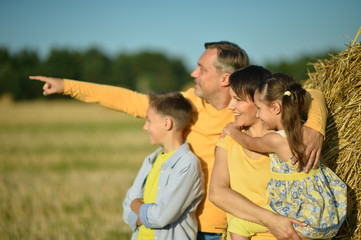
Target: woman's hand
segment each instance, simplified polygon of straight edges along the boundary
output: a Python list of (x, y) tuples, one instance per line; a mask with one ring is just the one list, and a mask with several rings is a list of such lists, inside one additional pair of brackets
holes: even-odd
[(283, 216), (273, 213), (272, 220), (268, 220), (268, 224), (265, 224), (268, 229), (269, 232), (273, 235), (279, 240), (301, 240), (301, 238), (298, 234), (296, 230), (294, 229), (293, 224), (296, 224), (304, 227), (308, 225), (307, 224), (292, 218), (283, 217)]

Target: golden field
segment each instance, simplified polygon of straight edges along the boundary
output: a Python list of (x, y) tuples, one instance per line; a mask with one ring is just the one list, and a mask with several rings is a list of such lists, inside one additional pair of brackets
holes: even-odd
[(122, 113), (107, 109), (94, 104), (82, 103), (74, 100), (60, 101), (50, 100), (46, 101), (0, 104), (0, 240), (27, 239), (31, 240), (40, 239), (67, 240), (90, 239), (130, 239), (130, 229), (124, 222), (122, 218), (122, 202), (126, 192), (133, 180), (145, 156), (154, 150), (157, 146), (151, 146), (146, 132), (142, 128), (145, 120), (130, 117)]

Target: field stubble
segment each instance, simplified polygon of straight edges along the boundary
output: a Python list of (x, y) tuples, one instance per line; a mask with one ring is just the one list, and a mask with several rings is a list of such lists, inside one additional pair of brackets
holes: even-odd
[(38, 239), (70, 240), (85, 239), (130, 239), (130, 230), (122, 219), (122, 200), (145, 156), (157, 147), (150, 145), (147, 134), (142, 129), (145, 120), (133, 118), (121, 113), (103, 108), (94, 104), (87, 104), (74, 101), (45, 101), (41, 102), (26, 102), (0, 106), (0, 240), (23, 239), (33, 240)]

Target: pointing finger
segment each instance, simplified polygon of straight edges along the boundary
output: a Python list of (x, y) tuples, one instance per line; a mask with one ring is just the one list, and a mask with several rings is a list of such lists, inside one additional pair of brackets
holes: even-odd
[(41, 82), (46, 82), (50, 80), (51, 78), (50, 77), (38, 76), (29, 76), (29, 79), (34, 80), (43, 81)]

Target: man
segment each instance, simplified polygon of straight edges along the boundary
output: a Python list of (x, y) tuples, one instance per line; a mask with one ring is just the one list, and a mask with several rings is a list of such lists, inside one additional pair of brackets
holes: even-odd
[[(233, 113), (227, 107), (230, 100), (228, 78), (235, 71), (248, 65), (250, 61), (245, 51), (233, 43), (223, 41), (206, 43), (204, 52), (199, 59), (197, 66), (191, 74), (195, 81), (195, 86), (181, 93), (193, 104), (192, 122), (187, 134), (186, 139), (193, 151), (201, 161), (206, 184), (206, 191), (204, 199), (197, 209), (197, 214), (199, 225), (198, 240), (207, 240), (220, 239), (226, 228), (226, 214), (210, 202), (208, 198), (208, 192), (210, 177), (214, 162), (214, 147), (225, 125), (234, 119)], [(76, 81), (37, 76), (29, 78), (45, 82), (43, 95), (58, 94), (64, 94), (85, 102), (95, 102), (109, 108), (119, 110), (135, 117), (145, 118), (148, 105), (147, 95), (138, 93), (127, 89), (116, 87)], [(304, 131), (304, 138), (313, 148), (308, 149), (306, 154), (310, 158), (306, 169), (309, 169), (316, 163), (321, 151), (325, 128), (326, 114), (324, 99), (316, 99), (315, 103), (311, 103), (310, 115)], [(282, 232), (275, 237), (279, 239), (299, 239), (296, 233), (292, 228), (287, 231), (269, 229), (273, 232)]]

